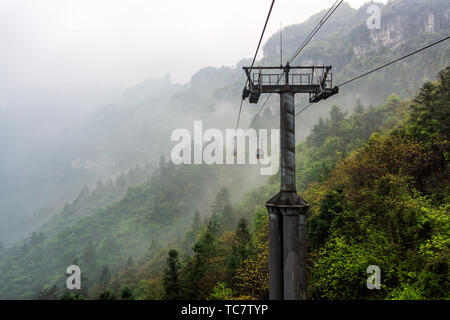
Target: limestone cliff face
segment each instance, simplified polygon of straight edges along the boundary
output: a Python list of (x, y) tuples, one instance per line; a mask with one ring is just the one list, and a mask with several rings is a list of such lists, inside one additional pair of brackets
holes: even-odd
[(389, 12), (386, 10), (381, 11), (381, 29), (369, 29), (365, 24), (358, 27), (358, 31), (354, 33), (355, 37), (352, 40), (352, 47), (353, 53), (356, 58), (361, 58), (378, 52), (385, 48), (393, 49), (394, 50), (399, 46), (412, 38), (416, 38), (425, 33), (437, 33), (446, 30), (450, 30), (450, 1), (445, 10), (441, 10), (430, 8), (423, 8), (423, 10), (418, 9), (416, 12), (411, 12), (399, 10)]
[[(450, 0), (390, 0), (387, 4), (368, 2), (358, 9), (354, 9), (344, 2), (324, 25), (298, 57), (295, 63), (304, 65), (319, 64), (332, 64), (335, 70), (343, 70), (351, 61), (382, 54), (387, 51), (393, 52), (404, 45), (415, 42), (417, 46), (428, 44), (430, 40), (424, 38), (436, 39), (450, 33)], [(283, 31), (283, 52), (285, 60), (295, 53), (301, 43), (309, 34), (325, 14), (325, 9), (302, 23), (285, 27)], [(275, 33), (264, 45), (264, 59), (260, 62), (264, 65), (278, 65), (280, 60), (280, 33)], [(381, 10), (380, 29), (369, 29), (366, 22), (372, 15), (370, 6), (378, 6)]]
[(364, 57), (370, 55), (370, 54), (379, 52), (384, 47), (395, 48), (405, 41), (406, 37), (405, 27), (406, 17), (398, 16), (390, 20), (381, 24), (381, 29), (374, 29), (370, 30), (365, 39), (363, 37), (353, 42), (353, 46), (352, 46), (354, 55), (358, 58)]
[(424, 25), (424, 31), (427, 32), (433, 33), (441, 31), (443, 29), (448, 29), (450, 25), (450, 9), (449, 9), (444, 10), (446, 11), (434, 13), (436, 12), (427, 12), (426, 17)]

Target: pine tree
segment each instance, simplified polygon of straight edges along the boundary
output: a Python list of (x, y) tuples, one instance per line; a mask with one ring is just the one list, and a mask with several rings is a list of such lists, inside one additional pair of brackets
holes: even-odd
[(246, 218), (242, 218), (239, 222), (236, 231), (236, 237), (238, 245), (239, 246), (244, 247), (249, 245), (251, 241), (251, 235), (248, 226), (248, 222)]
[(123, 173), (121, 173), (117, 178), (115, 182), (116, 187), (120, 193), (124, 192), (126, 189), (126, 183), (125, 174)]
[(227, 268), (228, 280), (234, 281), (232, 280), (236, 277), (236, 272), (244, 260), (245, 261), (250, 256), (253, 247), (252, 244), (251, 234), (248, 227), (248, 222), (246, 218), (242, 218), (239, 222), (237, 227), (235, 231), (235, 238), (233, 243), (231, 252), (227, 262)]
[(239, 263), (248, 258), (252, 251), (252, 241), (250, 232), (248, 227), (248, 223), (247, 219), (243, 218), (239, 222), (235, 234), (236, 239), (234, 245), (236, 248)]
[(109, 282), (111, 279), (111, 275), (109, 271), (108, 266), (105, 266), (103, 269), (99, 279), (99, 285), (102, 286), (106, 286)]
[(230, 205), (226, 205), (224, 208), (221, 219), (221, 224), (223, 227), (223, 228), (225, 231), (232, 230), (234, 226), (235, 222), (235, 216), (232, 208)]
[(192, 246), (196, 240), (200, 231), (201, 227), (201, 221), (200, 214), (198, 210), (196, 210), (194, 214), (192, 225), (190, 230), (186, 231), (184, 240), (182, 243), (182, 252), (190, 252)]
[(334, 136), (338, 136), (341, 130), (341, 126), (342, 122), (345, 118), (346, 114), (341, 111), (338, 107), (334, 105), (331, 110), (330, 113), (330, 117), (329, 121), (330, 125), (330, 130), (331, 132)]
[(129, 257), (127, 261), (127, 263), (126, 267), (132, 267), (134, 266), (134, 262), (132, 258), (133, 257)]
[(146, 257), (149, 259), (151, 259), (156, 252), (161, 246), (158, 241), (157, 241), (153, 239), (149, 247)]
[(166, 160), (164, 155), (162, 153), (161, 156), (160, 155), (158, 166), (161, 173), (163, 172), (166, 167)]
[(212, 261), (216, 253), (217, 247), (217, 227), (219, 226), (210, 219), (207, 228), (200, 235), (198, 239), (192, 248), (193, 253), (193, 257), (187, 260), (183, 269), (183, 285), (185, 298), (190, 299), (206, 299), (210, 294), (215, 284), (210, 278), (208, 281), (207, 277), (214, 268)]
[(357, 101), (356, 106), (354, 110), (355, 113), (359, 113), (360, 114), (364, 112), (364, 108), (363, 104), (362, 104), (360, 99), (358, 97)]
[(207, 226), (207, 231), (216, 237), (220, 235), (222, 230), (218, 217), (215, 213), (210, 219)]
[(164, 270), (163, 283), (164, 293), (163, 298), (169, 300), (175, 300), (180, 299), (181, 295), (181, 290), (179, 270), (181, 268), (178, 256), (179, 254), (177, 250), (173, 249), (169, 251), (168, 256), (166, 263), (167, 268)]
[(226, 187), (222, 187), (216, 196), (214, 201), (211, 207), (212, 207), (212, 212), (213, 214), (217, 214), (222, 213), (225, 207), (227, 206), (231, 206), (231, 196), (227, 188)]
[(89, 188), (85, 185), (78, 195), (76, 200), (74, 201), (84, 201), (89, 198), (90, 192)]
[(194, 214), (193, 222), (191, 227), (192, 231), (196, 234), (198, 233), (201, 227), (201, 223), (200, 214), (198, 210), (196, 210)]

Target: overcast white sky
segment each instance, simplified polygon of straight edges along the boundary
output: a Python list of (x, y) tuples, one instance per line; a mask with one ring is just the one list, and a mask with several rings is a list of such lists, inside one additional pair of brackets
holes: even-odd
[[(112, 90), (122, 90), (150, 77), (158, 77), (170, 73), (174, 82), (186, 83), (194, 73), (204, 66), (233, 66), (243, 57), (252, 58), (271, 0), (56, 0), (0, 0), (0, 107), (11, 107), (14, 97), (33, 92), (44, 92), (48, 95), (69, 96), (77, 93), (86, 94)], [(284, 26), (303, 21), (313, 14), (330, 6), (335, 0), (276, 0), (265, 38), (278, 30), (281, 21)], [(350, 5), (356, 9), (367, 0), (349, 0)]]

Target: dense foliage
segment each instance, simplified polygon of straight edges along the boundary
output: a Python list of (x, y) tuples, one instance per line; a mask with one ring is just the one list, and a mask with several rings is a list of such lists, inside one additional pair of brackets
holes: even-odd
[[(349, 95), (341, 95), (317, 105), (314, 113), (304, 112), (300, 134), (311, 128), (308, 136), (297, 145), (296, 162), (297, 189), (311, 205), (308, 215), (308, 292), (311, 299), (446, 299), (450, 297), (448, 271), (450, 236), (450, 186), (449, 182), (450, 134), (450, 68), (443, 70), (436, 81), (426, 81), (414, 98), (408, 99), (387, 93), (396, 92), (405, 95), (407, 89), (414, 89), (437, 70), (448, 64), (450, 45), (442, 44), (441, 48), (435, 48), (369, 76), (366, 83), (354, 82), (348, 89)], [(93, 190), (83, 189), (75, 200), (67, 205), (43, 227), (34, 232), (24, 241), (6, 248), (0, 243), (0, 298), (79, 299), (266, 299), (268, 295), (268, 216), (262, 204), (279, 190), (279, 175), (271, 176), (265, 185), (252, 190), (233, 204), (232, 197), (240, 194), (252, 168), (243, 168), (248, 174), (239, 174), (239, 169), (222, 166), (176, 166), (162, 158), (156, 168), (136, 168), (112, 181), (99, 182)], [(330, 22), (303, 52), (302, 62), (326, 63), (333, 61), (338, 68), (337, 79), (343, 80), (366, 71), (369, 66), (379, 65), (440, 38), (448, 30), (446, 25), (436, 32), (419, 32), (425, 12), (423, 0), (390, 1), (383, 9), (384, 21), (398, 23), (396, 17), (411, 14), (417, 18), (393, 25), (392, 29), (410, 28), (394, 48), (372, 43), (376, 37), (365, 28), (365, 7), (355, 10), (344, 4)], [(171, 96), (168, 109), (190, 123), (194, 117), (212, 117), (210, 124), (223, 125), (226, 111), (217, 116), (219, 108), (239, 96), (240, 82), (235, 79), (241, 71), (238, 65), (236, 70), (205, 68), (193, 76), (191, 83)], [(133, 116), (124, 121), (121, 113), (113, 114), (114, 122), (97, 122), (93, 127), (118, 127), (117, 123), (125, 123), (117, 136), (129, 131), (130, 141), (147, 141), (150, 123), (158, 140), (152, 141), (152, 157), (163, 151), (158, 145), (168, 146), (162, 131), (182, 123), (172, 115), (169, 122), (162, 108), (154, 119), (149, 115), (155, 112), (145, 103), (138, 103)], [(318, 21), (320, 14), (303, 23), (285, 29), (286, 52), (296, 49), (298, 39)], [(82, 270), (82, 289), (78, 291), (65, 290), (66, 267), (76, 263)], [(378, 265), (382, 271), (381, 290), (366, 289), (367, 269), (368, 265)], [(264, 64), (278, 63), (278, 36), (274, 35), (265, 47)], [(270, 127), (275, 117), (267, 107), (257, 122), (256, 127)], [(116, 150), (116, 141), (105, 128), (105, 138), (123, 158), (134, 154)], [(364, 101), (387, 101), (374, 107), (355, 103), (357, 97), (365, 97)], [(433, 0), (433, 10), (447, 6), (444, 0)], [(357, 56), (354, 52), (367, 47), (378, 51)], [(190, 110), (192, 118), (184, 119), (186, 107)], [(148, 121), (134, 129), (143, 118)], [(335, 100), (339, 106), (328, 108)]]
[[(383, 106), (365, 109), (358, 103), (354, 114), (347, 119), (336, 107), (332, 109), (329, 120), (319, 122), (305, 142), (299, 145), (298, 169), (299, 189), (306, 189), (304, 195), (311, 203), (308, 226), (309, 268), (309, 293), (313, 299), (358, 299), (362, 298), (415, 299), (449, 299), (448, 263), (450, 238), (448, 155), (449, 149), (449, 113), (450, 67), (441, 72), (439, 81), (426, 83), (413, 101), (406, 103), (392, 95)], [(186, 282), (179, 289), (198, 288), (181, 297), (206, 299), (267, 298), (267, 260), (267, 215), (261, 206), (253, 212), (253, 227), (249, 235), (245, 220), (241, 220), (232, 233), (225, 232), (219, 237), (211, 227), (211, 221), (193, 246), (194, 256), (186, 258), (180, 275)], [(382, 271), (382, 289), (373, 291), (366, 289), (366, 270), (369, 265), (378, 265)], [(246, 208), (245, 203), (237, 207)]]
[(162, 158), (156, 172), (142, 184), (128, 189), (123, 198), (106, 207), (89, 214), (78, 212), (76, 222), (60, 225), (60, 221), (73, 214), (69, 209), (78, 205), (83, 207), (90, 202), (91, 197), (78, 197), (78, 202), (66, 207), (53, 225), (60, 230), (54, 233), (34, 233), (20, 245), (8, 249), (0, 263), (0, 297), (33, 298), (42, 290), (40, 297), (54, 298), (64, 291), (66, 275), (64, 273), (69, 264), (76, 264), (80, 266), (84, 277), (83, 282), (84, 296), (98, 284), (106, 282), (107, 275), (117, 271), (125, 267), (124, 275), (131, 272), (136, 265), (130, 257), (141, 258), (146, 255), (153, 255), (161, 244), (173, 238), (183, 230), (191, 215), (186, 215), (185, 212), (194, 212), (196, 205), (191, 199), (198, 199), (200, 194), (207, 191), (206, 181), (212, 180), (213, 174), (210, 168), (201, 166), (176, 166)]
[[(449, 199), (449, 111), (450, 67), (441, 72), (439, 81), (427, 82), (412, 101), (402, 101), (393, 94), (382, 106), (366, 108), (359, 103), (349, 118), (336, 107), (332, 109), (328, 119), (319, 121), (305, 141), (298, 146), (297, 168), (298, 188), (312, 205), (308, 215), (308, 288), (311, 299), (449, 299), (448, 267), (450, 238)], [(193, 217), (191, 228), (186, 231), (184, 238), (170, 243), (149, 259), (140, 270), (132, 272), (126, 267), (93, 298), (118, 298), (127, 289), (132, 297), (138, 299), (266, 299), (268, 295), (268, 218), (262, 199), (278, 187), (277, 177), (272, 177), (267, 185), (247, 194), (244, 200), (232, 206), (228, 189), (222, 188), (217, 194), (210, 209), (210, 218), (201, 221), (198, 212)], [(381, 290), (368, 290), (366, 286), (368, 265), (378, 265), (382, 273)]]

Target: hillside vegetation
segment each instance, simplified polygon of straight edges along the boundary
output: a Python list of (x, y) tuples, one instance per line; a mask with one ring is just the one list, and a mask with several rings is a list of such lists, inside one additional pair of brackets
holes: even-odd
[[(439, 80), (425, 83), (414, 100), (404, 101), (393, 95), (382, 105), (375, 107), (356, 105), (354, 114), (347, 118), (336, 106), (331, 111), (329, 119), (320, 121), (306, 140), (297, 147), (299, 154), (297, 158), (298, 188), (311, 205), (308, 215), (308, 288), (311, 299), (449, 299), (448, 271), (450, 228), (449, 140), (450, 132), (450, 67), (440, 73)], [(198, 213), (194, 214), (190, 229), (186, 231), (184, 238), (173, 241), (159, 249), (152, 257), (145, 258), (137, 265), (130, 262), (107, 281), (98, 281), (94, 290), (88, 293), (86, 297), (104, 299), (268, 299), (268, 218), (266, 210), (261, 204), (279, 187), (278, 177), (272, 177), (267, 185), (248, 193), (243, 201), (232, 205), (228, 190), (222, 187), (210, 208), (211, 218), (202, 221)], [(367, 277), (366, 270), (369, 265), (378, 265), (382, 273), (382, 290), (368, 290), (365, 285)], [(67, 293), (64, 298), (80, 298)]]
[[(106, 180), (139, 165), (157, 164), (160, 154), (168, 155), (172, 146), (169, 142), (171, 133), (176, 128), (192, 129), (193, 120), (202, 120), (206, 128), (231, 128), (235, 125), (245, 76), (241, 67), (250, 65), (251, 59), (243, 59), (234, 66), (206, 67), (195, 73), (187, 84), (173, 84), (169, 75), (158, 79), (147, 79), (123, 92), (121, 96), (99, 110), (92, 118), (70, 130), (39, 138), (46, 140), (45, 148), (39, 145), (26, 146), (37, 137), (24, 138), (17, 121), (24, 118), (20, 115), (10, 115), (0, 108), (0, 142), (2, 152), (9, 156), (0, 158), (0, 178), (3, 187), (0, 193), (0, 240), (7, 246), (22, 240), (62, 208), (66, 202), (71, 202), (86, 184), (92, 190), (98, 180)], [(301, 65), (332, 65), (334, 84), (338, 84), (385, 63), (445, 37), (450, 33), (450, 3), (445, 0), (394, 0), (381, 7), (381, 29), (369, 30), (366, 25), (368, 3), (355, 10), (343, 2), (293, 63)], [(296, 128), (297, 139), (303, 140), (319, 119), (328, 117), (330, 108), (336, 103), (344, 112), (351, 112), (359, 99), (366, 105), (383, 103), (392, 92), (403, 99), (412, 97), (423, 82), (435, 78), (436, 74), (450, 64), (450, 45), (447, 41), (368, 76), (362, 81), (355, 81), (340, 89), (339, 94), (305, 111)], [(326, 12), (320, 11), (304, 22), (283, 27), (283, 43), (284, 61), (288, 60)], [(269, 37), (264, 46), (264, 57), (254, 65), (280, 65), (279, 32)], [(278, 99), (274, 94), (254, 126), (262, 128), (278, 128)], [(240, 124), (245, 128), (260, 107), (244, 102)], [(306, 97), (296, 95), (297, 109), (306, 105)], [(24, 149), (24, 154), (17, 154), (18, 149)]]
[[(121, 164), (102, 176), (103, 172), (81, 179), (82, 166), (69, 175), (78, 175), (77, 185), (97, 181), (96, 187), (85, 187), (55, 215), (45, 211), (21, 230), (1, 224), (0, 235), (7, 245), (0, 243), (0, 299), (268, 299), (268, 218), (264, 203), (279, 191), (279, 175), (260, 177), (257, 166), (175, 165), (160, 154), (168, 154), (171, 129), (182, 127), (191, 128), (193, 120), (204, 119), (204, 127), (224, 128), (235, 120), (243, 79), (242, 67), (247, 61), (243, 60), (234, 68), (204, 68), (193, 76), (190, 83), (182, 86), (172, 85), (167, 76), (159, 88), (158, 81), (147, 81), (127, 91), (122, 101), (103, 110), (84, 130), (97, 139), (88, 142), (75, 139), (76, 153), (59, 150), (70, 164), (76, 155), (83, 159), (98, 158), (98, 151)], [(353, 84), (323, 103), (315, 104), (297, 119), (296, 174), (298, 191), (311, 205), (308, 215), (308, 292), (311, 299), (446, 299), (450, 297), (448, 280), (450, 191), (449, 175), (450, 141), (450, 44), (446, 42)], [(333, 64), (339, 82), (437, 40), (449, 32), (448, 2), (440, 0), (396, 0), (383, 7), (383, 23), (402, 36), (392, 43), (379, 42), (381, 31), (373, 30), (361, 37), (365, 24), (365, 5), (357, 11), (344, 4), (302, 54), (297, 63)], [(324, 13), (319, 13), (303, 23), (285, 28), (286, 53), (293, 50)], [(72, 264), (80, 265), (82, 272), (82, 290), (69, 292), (66, 288), (66, 267)], [(276, 125), (278, 101), (272, 100), (254, 125), (266, 128)], [(366, 268), (377, 264), (382, 271), (381, 290), (368, 290)], [(275, 35), (265, 44), (262, 64), (280, 63)], [(256, 109), (244, 104), (243, 126)], [(47, 191), (43, 185), (31, 190), (36, 198)], [(429, 13), (434, 15), (434, 24), (425, 23)], [(25, 231), (28, 235), (24, 241), (17, 241)], [(154, 164), (135, 166), (138, 161)], [(413, 22), (404, 18), (416, 16)]]
[[(328, 121), (320, 121), (306, 141), (298, 146), (298, 151), (303, 151), (297, 160), (299, 190), (305, 190), (303, 196), (312, 204), (308, 216), (308, 250), (309, 296), (314, 299), (444, 299), (450, 298), (448, 271), (450, 237), (450, 186), (449, 182), (450, 130), (450, 67), (440, 73), (439, 81), (425, 83), (413, 101), (402, 101), (393, 95), (382, 106), (365, 109), (358, 104), (353, 115), (347, 119), (335, 106)], [(199, 235), (192, 248), (193, 253), (183, 260), (178, 260), (178, 250), (170, 250), (165, 271), (149, 280), (160, 284), (159, 289), (153, 292), (153, 298), (244, 299), (267, 299), (268, 291), (268, 217), (265, 208), (254, 205), (263, 203), (260, 194), (268, 200), (268, 194), (278, 187), (274, 178), (270, 184), (249, 194), (246, 200), (236, 205), (236, 210), (241, 218), (234, 229), (221, 229), (214, 216), (199, 230), (191, 229)], [(382, 271), (382, 290), (368, 290), (365, 285), (367, 277), (366, 270), (369, 265), (378, 265)], [(183, 248), (176, 248), (184, 254)], [(224, 207), (223, 215), (228, 214)]]

